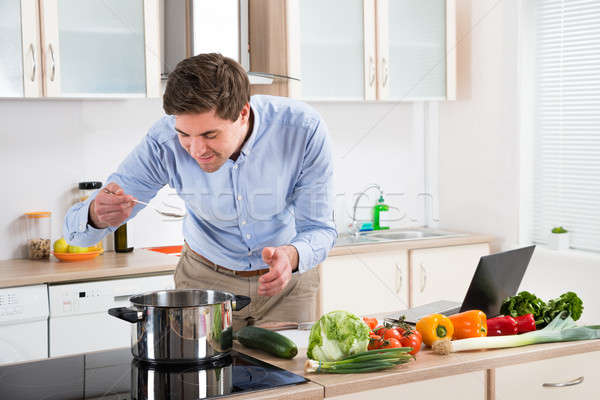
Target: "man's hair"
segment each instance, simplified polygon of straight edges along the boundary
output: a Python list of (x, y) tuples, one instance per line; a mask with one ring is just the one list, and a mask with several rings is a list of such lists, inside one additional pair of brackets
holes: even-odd
[(198, 113), (214, 111), (218, 117), (233, 121), (237, 120), (243, 107), (250, 99), (250, 87), (247, 74), (241, 65), (234, 60), (217, 53), (209, 53), (198, 55), (185, 59), (178, 63), (173, 72), (169, 73), (165, 92), (163, 96), (163, 107), (165, 112), (170, 115)]

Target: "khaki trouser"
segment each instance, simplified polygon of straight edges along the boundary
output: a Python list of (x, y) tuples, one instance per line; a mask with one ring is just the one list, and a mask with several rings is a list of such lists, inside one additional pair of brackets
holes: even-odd
[(177, 289), (185, 289), (190, 288), (220, 290), (239, 295), (249, 296), (251, 300), (250, 304), (238, 312), (234, 312), (233, 328), (235, 330), (247, 325), (261, 325), (266, 323), (283, 322), (311, 322), (317, 320), (317, 298), (319, 286), (319, 278), (318, 269), (314, 268), (302, 274), (293, 274), (289, 283), (279, 294), (270, 297), (257, 295), (259, 276), (249, 277), (239, 277), (227, 272), (217, 271), (215, 267), (206, 263), (185, 244), (175, 272), (175, 284)]

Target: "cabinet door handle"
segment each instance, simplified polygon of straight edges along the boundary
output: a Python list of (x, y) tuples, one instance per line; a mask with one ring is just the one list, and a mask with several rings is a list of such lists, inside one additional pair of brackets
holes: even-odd
[(395, 262), (395, 266), (397, 271), (396, 290), (396, 294), (400, 294), (401, 290), (402, 290), (403, 276), (401, 267), (396, 263)]
[(37, 65), (36, 57), (35, 52), (35, 48), (33, 44), (30, 44), (30, 48), (32, 57), (32, 71), (30, 80), (31, 80), (32, 83), (35, 80)]
[(371, 56), (369, 59), (369, 86), (372, 88), (375, 81), (376, 76), (375, 71), (375, 67), (374, 58)]
[(421, 277), (421, 285), (420, 290), (421, 294), (425, 289), (427, 280), (427, 272), (423, 264), (424, 263), (420, 263)]
[(382, 87), (386, 87), (388, 81), (389, 71), (387, 60), (385, 57), (383, 58), (382, 59), (382, 68), (383, 74)]
[(49, 52), (50, 52), (51, 64), (51, 70), (50, 81), (52, 81), (53, 82), (55, 78), (55, 71), (56, 67), (53, 49), (51, 42), (48, 46)]
[(570, 381), (557, 383), (545, 383), (541, 386), (546, 387), (565, 387), (578, 385), (584, 381), (584, 376), (580, 376), (579, 378), (574, 379)]

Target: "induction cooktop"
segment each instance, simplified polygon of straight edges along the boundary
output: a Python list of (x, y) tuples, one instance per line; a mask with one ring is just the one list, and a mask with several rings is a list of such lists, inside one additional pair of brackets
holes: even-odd
[(119, 349), (10, 365), (0, 366), (0, 399), (38, 400), (43, 399), (61, 400), (74, 399), (130, 400), (139, 399), (179, 399), (186, 400), (224, 397), (233, 394), (245, 393), (307, 382), (305, 378), (241, 353), (233, 351), (228, 356), (212, 362), (201, 365), (171, 365), (149, 364), (133, 359), (130, 348)]

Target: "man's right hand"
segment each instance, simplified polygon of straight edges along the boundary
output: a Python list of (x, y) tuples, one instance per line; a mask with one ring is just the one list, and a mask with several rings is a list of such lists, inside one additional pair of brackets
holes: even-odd
[(102, 229), (111, 226), (116, 227), (121, 225), (130, 215), (135, 204), (133, 196), (125, 194), (122, 188), (113, 181), (100, 190), (90, 205), (89, 212), (89, 221), (94, 228)]

